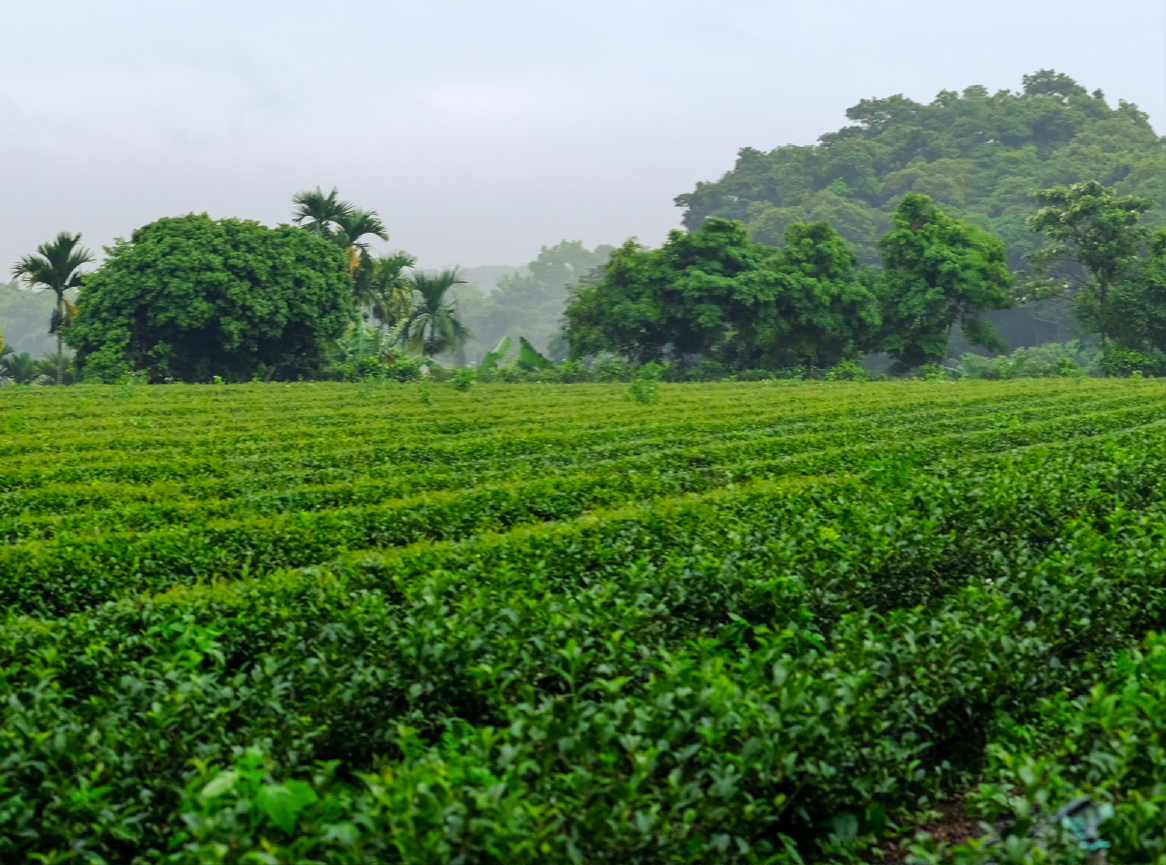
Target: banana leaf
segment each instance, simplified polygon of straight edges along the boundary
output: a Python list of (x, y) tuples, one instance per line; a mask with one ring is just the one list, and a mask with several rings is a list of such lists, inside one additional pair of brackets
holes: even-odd
[(553, 367), (553, 363), (534, 348), (525, 337), (520, 337), (520, 351), (517, 364), (520, 368), (533, 371), (540, 370), (544, 370)]
[(477, 369), (482, 370), (490, 370), (497, 369), (499, 363), (503, 360), (510, 349), (511, 344), (511, 340), (509, 336), (504, 336), (492, 351), (487, 352)]

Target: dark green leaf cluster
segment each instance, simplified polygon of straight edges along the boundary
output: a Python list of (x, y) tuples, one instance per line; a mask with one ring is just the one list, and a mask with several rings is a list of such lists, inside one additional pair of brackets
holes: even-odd
[(869, 339), (880, 319), (875, 296), (845, 242), (825, 223), (789, 226), (785, 247), (779, 250), (752, 242), (741, 222), (713, 218), (692, 232), (673, 231), (661, 250), (646, 250), (632, 240), (614, 252), (598, 283), (577, 288), (565, 314), (569, 338), (575, 354), (592, 354), (609, 349), (638, 362), (695, 356), (715, 358), (736, 368), (780, 368), (800, 364), (830, 366), (856, 353)]
[(1012, 282), (1002, 242), (974, 225), (949, 217), (925, 195), (906, 194), (893, 214), (892, 229), (877, 242), (883, 261), (882, 273), (860, 268), (847, 242), (826, 222), (787, 225), (783, 247), (775, 248), (752, 242), (743, 223), (712, 217), (693, 232), (673, 231), (661, 250), (645, 250), (632, 240), (614, 254), (596, 283), (578, 288), (566, 312), (567, 333), (575, 354), (592, 354), (607, 350), (639, 362), (660, 360), (715, 362), (728, 370), (833, 367), (866, 351), (883, 350), (894, 359), (896, 373), (944, 361), (951, 333), (957, 324), (968, 343), (996, 350), (1005, 348), (983, 311), (1010, 307)]
[(1102, 682), (1085, 694), (1058, 693), (1039, 703), (1033, 723), (1008, 729), (990, 747), (989, 781), (973, 792), (970, 804), (974, 817), (1000, 828), (981, 840), (955, 845), (929, 838), (913, 846), (920, 862), (951, 865), (990, 865), (1001, 860), (1005, 850), (1012, 861), (1034, 861), (1033, 856), (1051, 857), (1047, 861), (1087, 862), (1080, 840), (1050, 818), (1060, 807), (1087, 796), (1095, 802), (1102, 817), (1097, 831), (1111, 862), (1161, 862), (1166, 850), (1166, 637), (1152, 633), (1142, 646), (1118, 657)]
[(162, 219), (135, 231), (129, 241), (120, 240), (108, 250), (107, 262), (88, 278), (78, 303), (78, 317), (67, 333), (83, 378), (94, 381), (114, 381), (129, 371), (146, 370), (150, 381), (209, 381), (216, 375), (227, 381), (248, 381), (261, 370), (280, 380), (315, 375), (323, 362), (325, 345), (340, 336), (353, 314), (351, 282), (345, 271), (344, 251), (330, 241), (303, 230), (282, 226), (272, 229), (250, 221), (193, 215)]

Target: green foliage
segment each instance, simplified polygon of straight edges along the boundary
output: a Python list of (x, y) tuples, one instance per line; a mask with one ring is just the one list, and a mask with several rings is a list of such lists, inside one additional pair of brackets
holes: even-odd
[[(1029, 254), (1028, 258), (1046, 291), (1073, 289), (1076, 315), (1088, 332), (1100, 333), (1104, 344), (1108, 335), (1121, 327), (1115, 318), (1111, 300), (1112, 291), (1135, 266), (1146, 232), (1138, 218), (1152, 206), (1149, 200), (1131, 196), (1118, 196), (1113, 189), (1092, 180), (1067, 186), (1041, 190), (1034, 195), (1042, 206), (1027, 222), (1031, 230), (1045, 234), (1049, 240), (1047, 245)], [(1136, 295), (1126, 292), (1127, 305)]]
[(419, 381), (422, 377), (421, 364), (417, 359), (406, 357), (399, 357), (384, 367), (383, 374), (386, 379), (401, 382)]
[(1017, 349), (1009, 354), (993, 358), (967, 353), (961, 357), (957, 372), (962, 378), (997, 380), (1024, 378), (1073, 377), (1100, 372), (1101, 349), (1084, 345), (1078, 341), (1073, 341), (1065, 344), (1050, 344), (1034, 347)]
[(1107, 671), (1105, 680), (1081, 694), (1056, 694), (1039, 702), (1033, 724), (1009, 730), (989, 746), (989, 780), (974, 790), (968, 805), (978, 818), (1003, 828), (982, 840), (953, 845), (926, 839), (913, 846), (919, 862), (987, 865), (991, 862), (1087, 862), (1078, 840), (1047, 818), (1056, 808), (1085, 795), (1100, 803), (1104, 818), (1098, 828), (1112, 862), (1160, 863), (1166, 860), (1166, 682), (1166, 638), (1152, 633), (1140, 648), (1120, 654)]
[(1108, 331), (1117, 345), (1123, 348), (1161, 354), (1166, 353), (1166, 229), (1159, 229), (1150, 239), (1149, 256), (1141, 259), (1132, 267), (1127, 278), (1114, 285), (1109, 297), (1109, 322)]
[(404, 271), (414, 266), (417, 260), (407, 253), (400, 252), (371, 258), (367, 267), (357, 278), (357, 300), (368, 305), (369, 311), (379, 322), (382, 328), (398, 328), (409, 316), (412, 310), (412, 299), (409, 281)]
[(1142, 351), (1114, 346), (1108, 346), (1098, 364), (1105, 374), (1113, 376), (1153, 376), (1162, 377), (1166, 376), (1166, 352), (1154, 350)]
[(418, 272), (411, 274), (407, 282), (412, 292), (410, 313), (401, 323), (401, 343), (415, 356), (435, 357), (445, 352), (460, 354), (473, 334), (459, 316), (455, 300), (450, 289), (463, 282), (455, 268), (435, 275)]
[[(827, 221), (852, 246), (862, 263), (872, 265), (879, 261), (878, 238), (888, 230), (891, 216), (901, 196), (911, 193), (925, 194), (955, 218), (972, 223), (1005, 241), (1010, 270), (1021, 271), (1027, 256), (1045, 245), (1043, 238), (1028, 227), (1035, 208), (1031, 191), (1092, 181), (1115, 188), (1119, 196), (1133, 196), (1153, 203), (1141, 218), (1144, 226), (1158, 227), (1166, 223), (1166, 142), (1153, 128), (1144, 112), (1121, 100), (1113, 107), (1099, 90), (1091, 94), (1067, 76), (1047, 70), (1025, 77), (1022, 90), (991, 93), (979, 86), (939, 93), (931, 103), (919, 103), (899, 95), (863, 101), (846, 112), (852, 124), (822, 136), (813, 146), (784, 145), (768, 152), (742, 148), (734, 167), (718, 181), (698, 183), (693, 191), (677, 197), (687, 229), (696, 229), (711, 217), (743, 220), (755, 241), (780, 246), (788, 224)], [(1066, 341), (1082, 335), (1068, 309), (1054, 300), (1036, 300), (990, 316), (1007, 342), (1014, 346)]]
[(636, 363), (707, 356), (733, 368), (776, 367), (801, 362), (829, 365), (858, 350), (879, 320), (874, 295), (857, 272), (854, 254), (827, 224), (791, 225), (786, 230), (787, 246), (779, 252), (750, 240), (742, 223), (712, 218), (693, 232), (673, 231), (661, 250), (645, 250), (631, 240), (613, 254), (599, 282), (577, 288), (566, 313), (568, 339), (576, 356), (612, 351)]
[(949, 217), (927, 197), (912, 192), (903, 198), (893, 216), (894, 229), (878, 241), (885, 267), (879, 287), (883, 329), (879, 346), (895, 360), (894, 371), (904, 371), (920, 365), (940, 363), (944, 360), (952, 326), (958, 324), (969, 342), (995, 351), (1004, 348), (991, 323), (982, 318), (983, 311), (1010, 307), (1012, 278), (1007, 268), (1003, 243), (975, 226)]
[(635, 378), (628, 389), (627, 398), (641, 404), (652, 405), (660, 402), (660, 383), (662, 368), (657, 364), (650, 362), (640, 368)]
[(519, 353), (516, 363), (519, 368), (533, 371), (546, 370), (553, 367), (553, 363), (536, 350), (530, 342), (524, 337), (520, 337), (520, 346)]
[(467, 368), (459, 368), (454, 373), (450, 381), (452, 387), (461, 392), (468, 392), (473, 386), (475, 382), (475, 372)]
[(150, 380), (208, 381), (214, 374), (230, 381), (249, 381), (262, 365), (278, 380), (317, 374), (323, 363), (325, 346), (340, 336), (352, 315), (351, 282), (344, 272), (343, 252), (333, 244), (310, 233), (285, 226), (269, 229), (254, 222), (231, 219), (215, 221), (204, 215), (162, 219), (135, 231), (129, 241), (117, 240), (101, 268), (88, 277), (78, 302), (78, 317), (68, 331), (68, 342), (76, 349), (79, 372), (88, 381), (115, 381), (128, 370), (147, 370)]
[(12, 269), (13, 276), (24, 280), (29, 288), (40, 288), (52, 291), (56, 299), (56, 304), (50, 317), (49, 333), (57, 335), (57, 358), (56, 384), (64, 384), (64, 371), (65, 361), (62, 342), (63, 334), (71, 322), (76, 311), (75, 306), (66, 299), (66, 291), (80, 286), (83, 275), (79, 272), (80, 268), (94, 260), (92, 253), (80, 245), (81, 234), (71, 235), (62, 231), (53, 242), (39, 245), (36, 255), (25, 255)]
[(26, 352), (19, 353), (5, 350), (0, 356), (0, 379), (6, 383), (12, 383), (22, 385), (35, 385), (40, 386), (52, 383), (54, 379), (51, 374), (46, 375), (36, 361)]
[[(0, 679), (6, 696), (0, 711), (0, 859), (164, 863), (512, 861), (517, 862), (794, 863), (845, 860), (909, 815), (968, 787), (985, 765), (985, 747), (1050, 716), (1049, 730), (1112, 676), (1111, 659), (1166, 616), (1166, 459), (1159, 383), (1139, 380), (856, 384), (837, 381), (786, 388), (750, 383), (667, 386), (667, 410), (627, 400), (611, 385), (478, 389), (470, 400), (446, 387), (299, 384), (0, 390), (5, 425), (0, 563)], [(1156, 729), (1154, 662), (1120, 691), (1129, 706), (1107, 715), (1112, 690), (1081, 717), (1092, 751), (1065, 751), (1069, 782), (1117, 764), (1130, 790), (1130, 852), (1159, 843), (1157, 759), (1139, 760)], [(656, 383), (664, 371), (645, 365), (639, 380)]]
[(816, 146), (782, 146), (766, 153), (752, 148), (741, 149), (735, 166), (718, 181), (697, 183), (695, 190), (675, 198), (684, 211), (684, 226), (694, 230), (711, 216), (745, 221), (755, 240), (776, 245), (782, 241), (786, 224), (828, 220), (854, 248), (864, 264), (878, 261), (877, 238), (883, 234), (899, 197), (911, 192), (927, 195), (957, 218), (969, 221), (1005, 240), (1012, 269), (1020, 269), (1024, 255), (1040, 247), (1040, 240), (1025, 224), (1032, 211), (1031, 190), (1092, 180), (1155, 202), (1147, 221), (1161, 225), (1166, 194), (1166, 145), (1137, 107), (1122, 101), (1112, 108), (1099, 90), (1091, 94), (1066, 75), (1046, 70), (1024, 78), (1022, 90), (991, 93), (975, 85), (959, 93), (945, 90), (925, 105), (899, 95), (862, 101), (845, 112), (852, 125), (822, 136)]
[(486, 353), (478, 367), (481, 370), (493, 370), (497, 369), (500, 362), (504, 360), (511, 347), (511, 338), (508, 336), (503, 336), (494, 349)]
[(860, 364), (852, 360), (844, 360), (826, 371), (824, 377), (828, 381), (868, 381), (871, 376)]

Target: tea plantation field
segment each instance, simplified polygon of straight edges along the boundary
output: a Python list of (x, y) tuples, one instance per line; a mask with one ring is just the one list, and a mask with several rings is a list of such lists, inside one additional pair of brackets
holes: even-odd
[[(986, 821), (1085, 794), (1115, 806), (1105, 829), (1111, 863), (1166, 863), (1166, 641), (1153, 635), (1166, 626), (1166, 388), (1160, 380), (1023, 380), (1011, 382), (763, 383), (664, 385), (654, 406), (625, 399), (626, 385), (480, 385), (466, 393), (437, 383), (2, 388), (0, 406), (0, 863), (129, 863), (800, 863), (903, 861), (911, 828), (953, 802)], [(915, 861), (1020, 862), (1034, 842), (1018, 829), (1008, 848), (919, 842)], [(1084, 861), (1071, 844), (1049, 861)]]

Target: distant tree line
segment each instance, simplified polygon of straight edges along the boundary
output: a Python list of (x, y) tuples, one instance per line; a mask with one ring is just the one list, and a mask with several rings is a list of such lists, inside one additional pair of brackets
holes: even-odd
[[(822, 136), (815, 145), (786, 145), (767, 152), (751, 148), (741, 149), (734, 167), (717, 181), (702, 182), (674, 200), (684, 211), (683, 226), (695, 230), (710, 216), (743, 221), (754, 241), (781, 246), (788, 224), (827, 221), (851, 244), (861, 264), (876, 265), (882, 259), (877, 240), (890, 230), (892, 213), (906, 193), (924, 193), (953, 217), (978, 225), (1005, 241), (1010, 270), (1026, 270), (1026, 257), (1043, 245), (1043, 237), (1029, 225), (1033, 191), (1093, 180), (1118, 192), (1150, 201), (1142, 224), (1158, 227), (1166, 223), (1166, 141), (1155, 132), (1143, 111), (1122, 100), (1113, 108), (1098, 89), (1091, 93), (1070, 77), (1049, 69), (1024, 77), (1022, 90), (990, 92), (982, 86), (941, 92), (929, 103), (919, 103), (901, 95), (863, 100), (845, 112), (851, 124)], [(1051, 298), (985, 314), (1009, 344), (1028, 346), (1075, 336), (1075, 322), (1070, 305)]]
[(468, 365), (485, 353), (490, 375), (509, 376), (494, 345), (521, 345), (514, 369), (545, 373), (549, 364), (606, 354), (634, 364), (667, 362), (677, 369), (702, 364), (733, 371), (831, 367), (880, 351), (902, 372), (938, 362), (971, 345), (990, 352), (1095, 334), (1107, 369), (1166, 371), (1166, 291), (1163, 270), (1166, 145), (1135, 106), (1120, 101), (1116, 109), (1063, 74), (1044, 70), (1025, 78), (1022, 92), (943, 91), (927, 106), (899, 96), (861, 102), (846, 112), (853, 124), (820, 138), (818, 145), (742, 151), (732, 172), (675, 199), (685, 209), (684, 224), (657, 250), (629, 241), (617, 249), (566, 241), (544, 249), (524, 270), (502, 276), (488, 294), (471, 289), (456, 270), (424, 271), (407, 252), (375, 253), (372, 243), (389, 239), (381, 216), (317, 189), (295, 194), (290, 224), (269, 228), (252, 221), (198, 215), (161, 219), (114, 243), (99, 269), (84, 272), (95, 257), (67, 232), (17, 262), (11, 273), (26, 285), (53, 294), (48, 326), (57, 348), (50, 371), (6, 348), (0, 359), (0, 380), (112, 381), (132, 371), (156, 382), (413, 375), (422, 363)]
[(1166, 284), (1162, 275), (1166, 232), (1150, 233), (1140, 220), (1152, 203), (1091, 181), (1035, 192), (1040, 208), (1030, 212), (1027, 224), (1048, 241), (1028, 255), (1029, 271), (1018, 286), (1009, 269), (1004, 241), (972, 223), (953, 218), (924, 194), (907, 193), (891, 215), (891, 229), (876, 241), (882, 268), (861, 265), (853, 249), (827, 221), (786, 225), (783, 247), (757, 243), (743, 222), (711, 216), (693, 231), (673, 231), (662, 248), (650, 251), (631, 240), (616, 252), (591, 284), (578, 287), (566, 312), (568, 338), (577, 357), (609, 350), (636, 362), (701, 362), (710, 358), (729, 370), (832, 366), (874, 351), (888, 354), (897, 373), (944, 361), (956, 326), (968, 343), (995, 352), (1008, 348), (984, 313), (1032, 298), (1071, 296), (1083, 332), (1099, 334), (1104, 350), (1124, 352), (1139, 365), (1166, 373)]
[[(335, 366), (390, 363), (400, 355), (428, 356), (461, 349), (471, 334), (456, 314), (450, 289), (460, 281), (455, 270), (433, 275), (415, 269), (415, 259), (406, 253), (372, 254), (370, 239), (389, 239), (377, 212), (362, 209), (318, 189), (295, 195), (292, 224), (269, 228), (251, 220), (213, 219), (204, 214), (160, 219), (113, 243), (102, 266), (87, 274), (80, 270), (94, 258), (80, 243), (82, 236), (63, 233), (16, 264), (12, 274), (34, 288), (50, 289), (58, 296), (49, 329), (58, 336), (57, 383), (63, 380), (65, 357), (59, 346), (62, 340), (75, 350), (73, 374), (86, 381), (114, 381), (131, 372), (144, 374), (149, 381), (190, 381), (311, 378), (329, 375)], [(75, 304), (64, 295), (74, 289)]]

